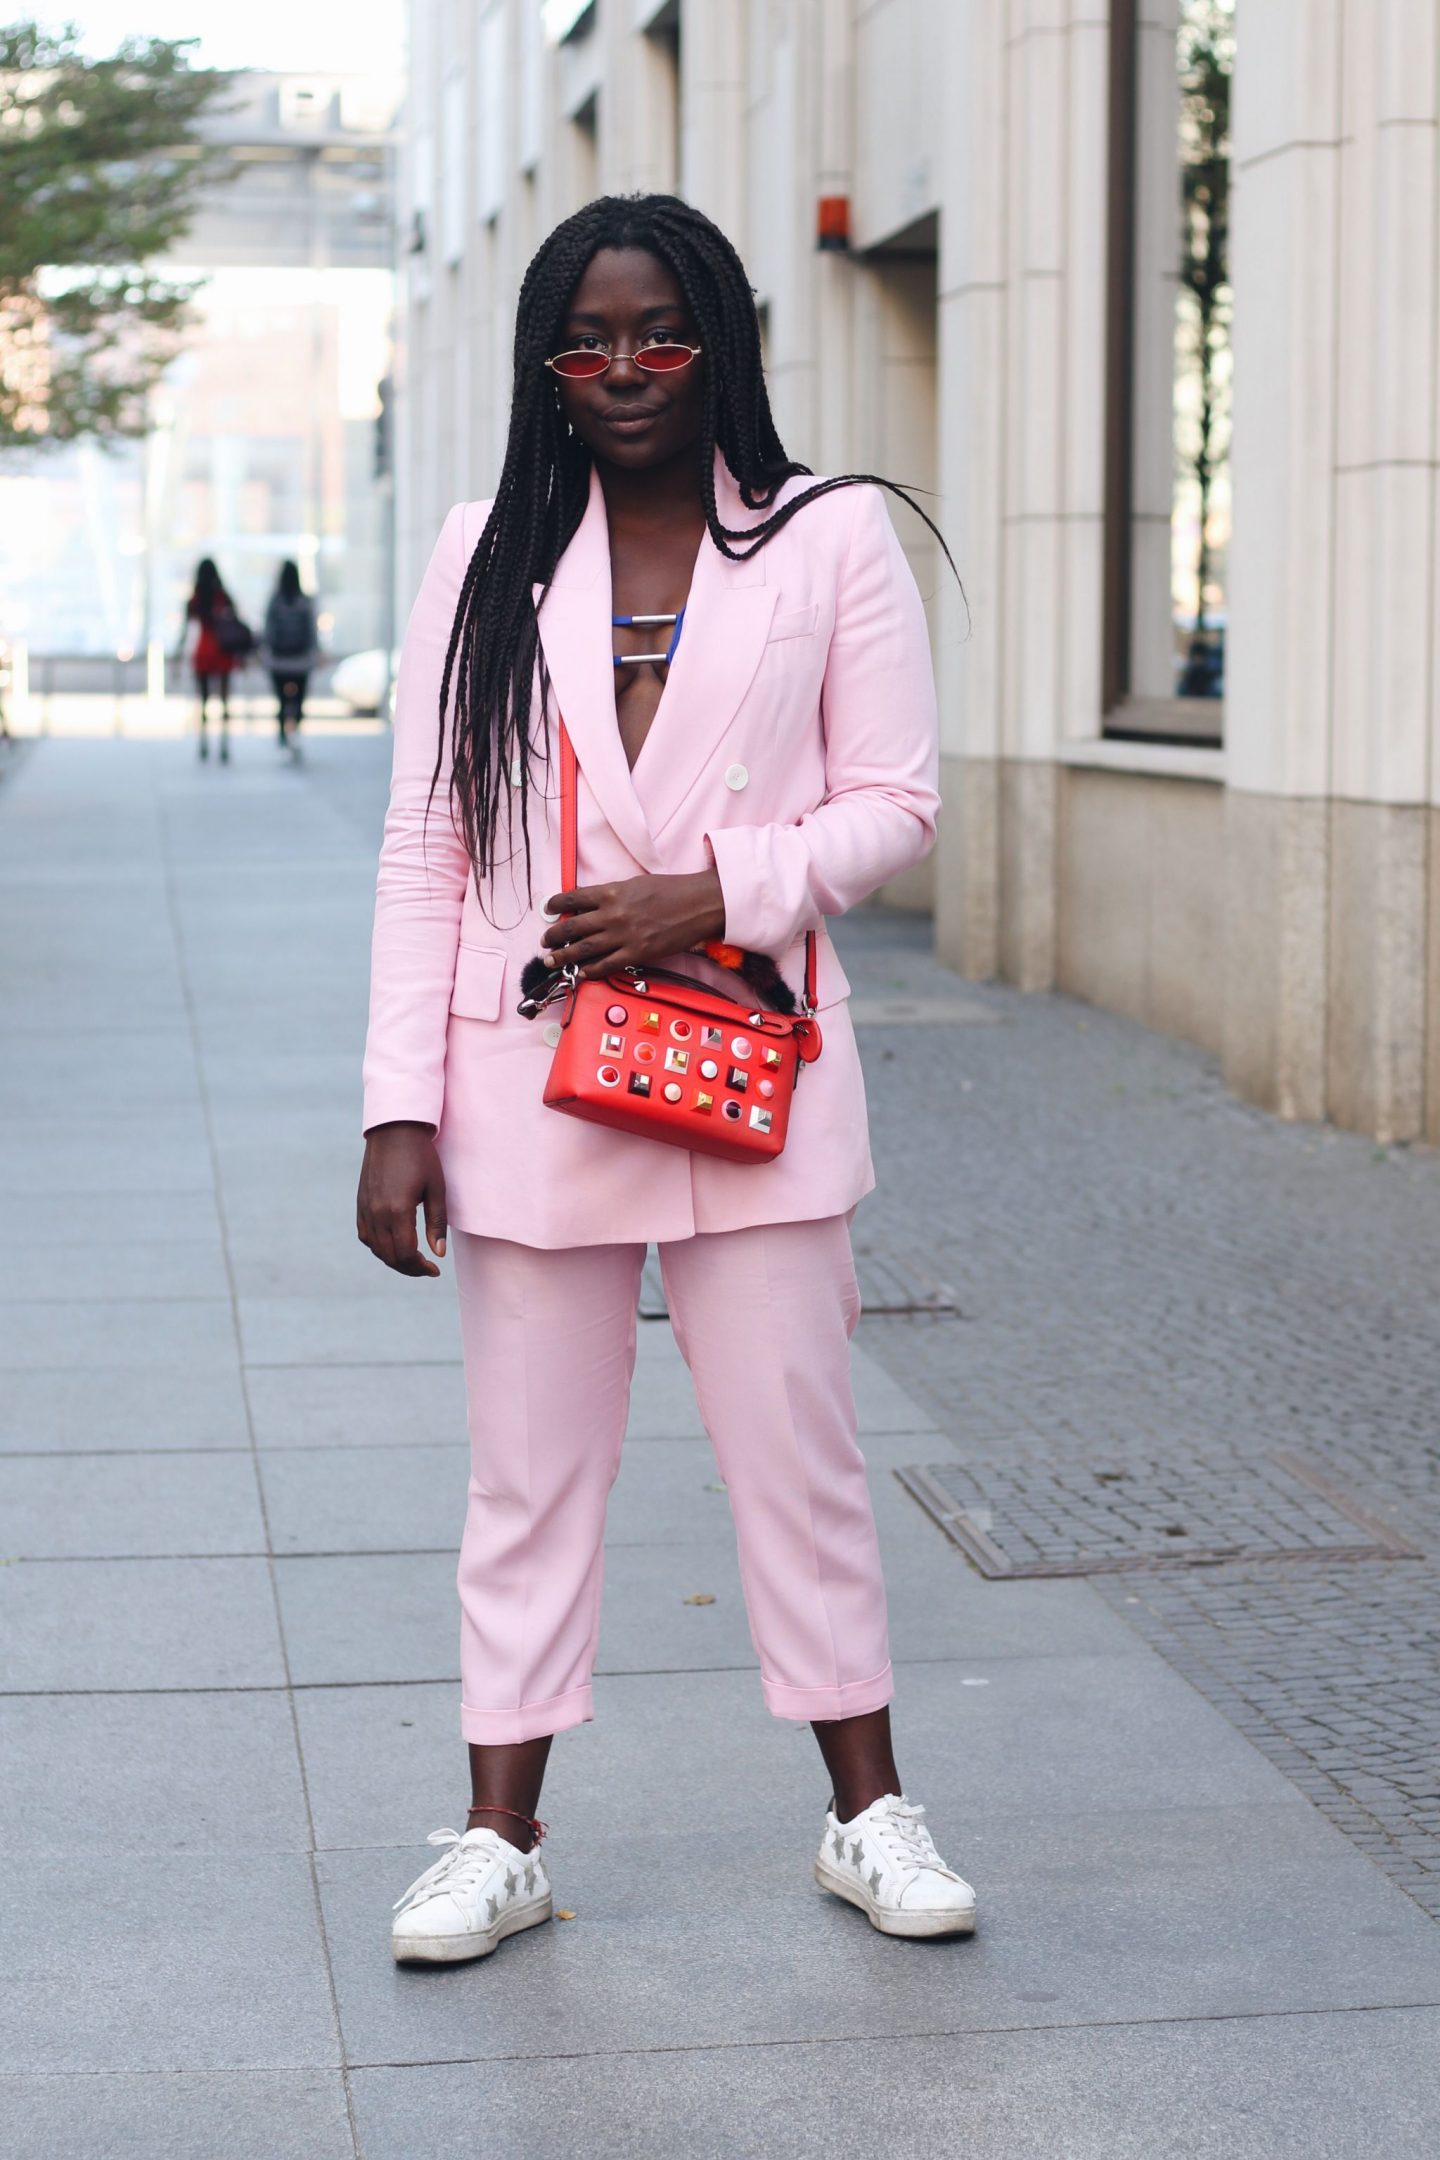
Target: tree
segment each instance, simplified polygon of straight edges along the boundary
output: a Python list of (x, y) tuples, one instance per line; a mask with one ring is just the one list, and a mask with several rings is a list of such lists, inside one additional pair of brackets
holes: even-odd
[(224, 77), (190, 66), (187, 42), (132, 36), (107, 60), (86, 56), (72, 26), (51, 34), (30, 20), (0, 26), (0, 447), (143, 433), (147, 393), (173, 354), (186, 321), (191, 288), (149, 267), (186, 230), (213, 167), (198, 125), (223, 92)]
[(1188, 299), (1189, 360), (1196, 391), (1196, 408), (1183, 454), (1193, 476), (1198, 504), (1197, 594), (1192, 653), (1206, 641), (1206, 590), (1211, 578), (1210, 509), (1215, 477), (1228, 451), (1231, 296), (1229, 275), (1230, 109), (1235, 50), (1234, 0), (1188, 0), (1182, 11), (1179, 49), (1181, 204), (1180, 284)]

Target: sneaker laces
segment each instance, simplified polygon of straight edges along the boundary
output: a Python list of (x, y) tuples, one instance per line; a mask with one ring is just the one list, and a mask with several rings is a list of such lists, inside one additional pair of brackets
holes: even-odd
[[(391, 1910), (398, 1912), (441, 1890), (469, 1888), (476, 1878), (489, 1870), (497, 1859), (494, 1847), (490, 1843), (464, 1844), (464, 1838), (475, 1836), (475, 1832), (460, 1833), (451, 1828), (443, 1828), (429, 1834), (427, 1844), (446, 1848), (441, 1858), (418, 1877), (394, 1904)], [(480, 1832), (485, 1839), (495, 1839), (497, 1834), (492, 1831)]]
[(891, 1799), (870, 1817), (874, 1834), (890, 1856), (909, 1866), (950, 1874), (940, 1857), (924, 1819), (924, 1805), (899, 1799)]

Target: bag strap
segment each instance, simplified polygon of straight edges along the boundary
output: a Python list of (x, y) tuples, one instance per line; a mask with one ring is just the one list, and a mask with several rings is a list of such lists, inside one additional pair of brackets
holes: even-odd
[[(578, 882), (578, 765), (573, 745), (563, 717), (559, 716), (561, 861), (562, 890), (573, 890)], [(813, 930), (806, 933), (803, 996), (803, 1008), (807, 1017), (815, 1013), (817, 993), (817, 939)]]

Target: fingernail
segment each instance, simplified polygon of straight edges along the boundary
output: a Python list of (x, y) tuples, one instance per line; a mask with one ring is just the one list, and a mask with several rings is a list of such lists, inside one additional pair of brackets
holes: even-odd
[(438, 1240), (436, 1249), (438, 1254), (442, 1256), (446, 1253), (446, 1241), (443, 1237)]

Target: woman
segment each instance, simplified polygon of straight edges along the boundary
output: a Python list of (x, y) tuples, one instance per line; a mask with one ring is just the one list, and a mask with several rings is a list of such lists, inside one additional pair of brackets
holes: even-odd
[(289, 747), (293, 758), (299, 755), (298, 738), (309, 675), (318, 656), (314, 602), (302, 591), (297, 564), (288, 560), (282, 564), (276, 588), (267, 606), (264, 628), (264, 643), (277, 703), (279, 748)]
[(240, 624), (238, 614), (212, 558), (199, 561), (193, 589), (186, 608), (186, 624), (198, 623), (199, 631), (191, 661), (199, 704), (199, 757), (208, 758), (207, 717), (211, 695), (219, 695), (221, 712), (220, 761), (229, 762), (229, 681), (241, 655), (223, 641), (222, 623)]
[[(816, 1875), (890, 1934), (969, 1933), (974, 1892), (942, 1863), (892, 1759), (884, 1591), (850, 1385), (848, 1339), (859, 1313), (848, 1217), (873, 1181), (846, 982), (823, 925), (928, 851), (935, 822), (936, 715), (923, 609), (876, 487), (813, 480), (784, 453), (768, 411), (753, 297), (737, 254), (710, 220), (671, 196), (594, 202), (550, 235), (519, 294), (510, 436), (495, 500), (450, 511), (413, 611), (400, 668), (391, 795), (379, 868), (357, 1234), (380, 1260), (409, 1276), (440, 1273), (417, 1246), (416, 1209), (437, 1258), (454, 1242), (474, 1466), (460, 1560), (462, 1709), (473, 1797), (466, 1833), (435, 1832), (446, 1853), (399, 1901), (394, 1956), (438, 1963), (483, 1955), (552, 1911), (536, 1813), (552, 1734), (590, 1718), (605, 1505), (625, 1430), (644, 1247), (658, 1243), (672, 1321), (731, 1500), (766, 1706), (813, 1726), (833, 1788)], [(666, 961), (694, 974), (693, 948), (718, 939), (775, 963), (793, 986), (813, 928), (824, 1053), (799, 1086), (786, 1152), (764, 1165), (739, 1165), (552, 1114), (541, 1098), (558, 1026), (520, 1016), (521, 975), (538, 955), (589, 977)], [(557, 714), (579, 754), (579, 884), (559, 892)]]

